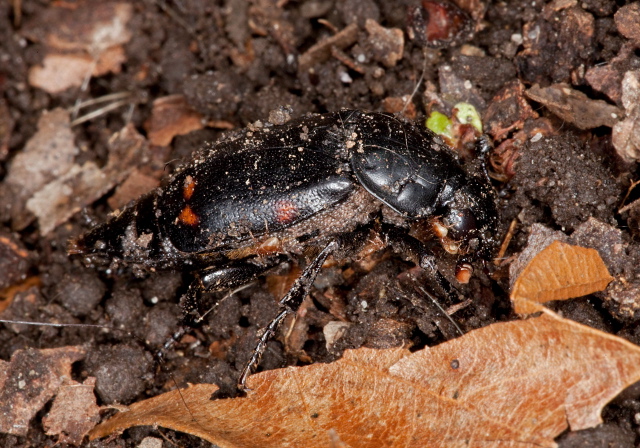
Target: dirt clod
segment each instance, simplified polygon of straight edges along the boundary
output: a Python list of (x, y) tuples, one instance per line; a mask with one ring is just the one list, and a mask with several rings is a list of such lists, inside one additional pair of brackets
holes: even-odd
[[(520, 215), (522, 221), (527, 224), (541, 219), (566, 231), (571, 231), (591, 216), (607, 223), (615, 224), (612, 208), (617, 202), (621, 191), (612, 174), (586, 145), (578, 141), (574, 136), (544, 138), (535, 142), (529, 141), (523, 150), (513, 182), (516, 187), (516, 200), (521, 204), (526, 213), (530, 213), (531, 207), (524, 204), (535, 202), (538, 216)], [(545, 163), (537, 163), (542, 159)]]
[(55, 285), (52, 292), (61, 304), (75, 316), (79, 317), (87, 314), (93, 310), (101, 301), (106, 291), (106, 287), (97, 274), (89, 271), (79, 271), (72, 274), (66, 274), (60, 282)]
[(112, 346), (104, 346), (88, 355), (84, 363), (84, 368), (89, 375), (96, 378), (96, 391), (104, 404), (123, 403), (129, 402), (144, 390), (146, 386), (145, 375), (150, 375), (152, 363), (145, 351), (137, 347), (119, 344)]

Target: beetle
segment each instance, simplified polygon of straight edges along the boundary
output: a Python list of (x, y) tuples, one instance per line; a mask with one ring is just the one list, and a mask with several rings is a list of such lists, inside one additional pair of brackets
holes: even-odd
[[(68, 253), (95, 257), (104, 256), (113, 263), (125, 263), (145, 268), (188, 269), (198, 274), (187, 294), (228, 289), (245, 284), (290, 258), (305, 256), (310, 260), (287, 294), (280, 300), (278, 312), (259, 338), (251, 359), (244, 368), (237, 386), (244, 391), (246, 378), (258, 364), (268, 342), (286, 316), (297, 311), (328, 256), (343, 257), (354, 253), (365, 244), (372, 228), (393, 248), (418, 265), (434, 270), (434, 240), (450, 253), (457, 254), (459, 271), (467, 270), (474, 259), (488, 260), (496, 243), (497, 212), (494, 193), (484, 166), (478, 173), (466, 172), (453, 151), (429, 130), (417, 127), (391, 114), (343, 110), (338, 112), (310, 115), (279, 125), (254, 126), (198, 152), (190, 163), (178, 169), (166, 184), (143, 196), (107, 221), (69, 243)], [(485, 153), (488, 149), (487, 140), (481, 140), (480, 149)], [(425, 239), (425, 230), (433, 237)], [(438, 280), (447, 283), (440, 274)]]

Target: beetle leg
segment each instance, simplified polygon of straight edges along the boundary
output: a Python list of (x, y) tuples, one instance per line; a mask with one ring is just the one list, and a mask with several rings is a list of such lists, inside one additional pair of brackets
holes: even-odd
[(285, 255), (273, 257), (263, 261), (259, 264), (255, 264), (247, 262), (232, 264), (228, 264), (221, 268), (217, 266), (200, 271), (196, 282), (199, 282), (199, 286), (202, 291), (210, 292), (228, 289), (243, 285), (252, 281), (270, 269), (280, 264), (288, 259)]
[(257, 367), (269, 341), (275, 334), (279, 326), (286, 316), (297, 311), (305, 298), (307, 296), (312, 285), (327, 257), (340, 246), (338, 240), (332, 240), (302, 272), (286, 295), (279, 301), (280, 305), (278, 313), (265, 329), (260, 337), (251, 357), (249, 361), (244, 367), (238, 380), (238, 389), (243, 392), (247, 390), (246, 385), (246, 380), (256, 366)]
[(217, 303), (203, 315), (198, 314), (199, 295), (204, 292), (212, 292), (232, 289), (249, 283), (270, 269), (285, 261), (287, 257), (283, 255), (264, 260), (259, 264), (246, 262), (231, 264), (226, 264), (224, 267), (216, 266), (204, 269), (197, 273), (196, 277), (189, 287), (186, 293), (182, 298), (181, 303), (186, 315), (193, 319), (191, 323), (196, 325), (202, 322), (206, 314), (210, 313), (218, 306), (220, 302)]
[(438, 268), (433, 255), (425, 256), (421, 259), (420, 267), (427, 270), (433, 275), (433, 277), (440, 288), (446, 295), (450, 303), (455, 303), (459, 301), (457, 291), (455, 287), (444, 277)]
[(487, 134), (482, 134), (476, 141), (475, 147), (478, 158), (480, 161), (480, 167), (487, 182), (490, 186), (491, 182), (488, 170), (488, 157), (490, 152), (493, 148), (492, 142)]
[[(223, 268), (213, 267), (205, 269), (198, 273), (181, 299), (181, 305), (184, 314), (182, 325), (171, 337), (156, 354), (156, 358), (162, 359), (165, 353), (175, 342), (180, 340), (184, 335), (202, 322), (206, 316), (214, 311), (219, 305), (251, 282), (260, 275), (286, 260), (287, 256), (280, 256), (269, 259), (261, 265), (246, 262), (227, 266)], [(227, 289), (231, 291), (219, 300), (203, 314), (198, 311), (199, 297), (201, 293), (225, 290)]]
[[(380, 230), (380, 234), (384, 237), (391, 246), (395, 252), (405, 257), (409, 260), (427, 271), (432, 275), (438, 286), (445, 294), (447, 298), (451, 303), (455, 303), (458, 299), (456, 290), (447, 279), (443, 276), (439, 270), (436, 262), (436, 258), (431, 247), (423, 243), (417, 239), (407, 234), (405, 230), (389, 224), (383, 224)], [(434, 241), (433, 246), (438, 246)]]

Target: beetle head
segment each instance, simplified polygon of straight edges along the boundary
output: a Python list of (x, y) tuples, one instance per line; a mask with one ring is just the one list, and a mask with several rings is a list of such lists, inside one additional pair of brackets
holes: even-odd
[(464, 184), (452, 190), (450, 197), (444, 198), (432, 222), (433, 231), (439, 238), (444, 249), (451, 254), (467, 255), (471, 258), (490, 259), (496, 243), (495, 238), (497, 223), (497, 212), (493, 190), (482, 179), (470, 176)]

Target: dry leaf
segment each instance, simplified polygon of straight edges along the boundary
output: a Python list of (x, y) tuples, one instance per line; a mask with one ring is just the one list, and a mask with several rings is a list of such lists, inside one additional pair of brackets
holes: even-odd
[(34, 349), (18, 350), (12, 355), (10, 363), (0, 362), (0, 431), (11, 434), (25, 436), (29, 428), (29, 421), (57, 392), (62, 382), (71, 378), (71, 365), (84, 357), (85, 351), (81, 346), (50, 349)]
[(31, 196), (49, 182), (61, 176), (73, 166), (74, 157), (80, 152), (74, 142), (74, 136), (70, 129), (69, 113), (62, 109), (55, 109), (51, 111), (45, 111), (38, 122), (38, 130), (29, 140), (22, 151), (17, 154), (12, 161), (5, 179), (5, 188), (9, 196), (14, 199), (10, 202), (13, 206), (11, 212), (13, 229), (20, 230), (29, 224), (33, 218), (25, 209), (25, 203)]
[(179, 135), (184, 135), (204, 127), (202, 115), (197, 112), (190, 107), (182, 95), (172, 95), (160, 98), (154, 101), (151, 117), (145, 123), (145, 128), (148, 132), (149, 141), (153, 144), (161, 146), (166, 146), (170, 144), (174, 136)]
[(84, 437), (99, 421), (99, 406), (97, 406), (94, 391), (96, 381), (95, 377), (88, 377), (83, 384), (71, 381), (60, 387), (51, 409), (47, 416), (43, 417), (43, 424), (47, 435), (59, 435), (58, 443), (65, 443), (75, 445), (79, 445)]
[(101, 437), (137, 425), (158, 425), (194, 434), (222, 447), (283, 447), (287, 446), (328, 447), (338, 441), (353, 447), (403, 446), (408, 447), (555, 447), (553, 439), (570, 425), (574, 431), (599, 424), (601, 408), (626, 386), (640, 379), (640, 349), (626, 341), (549, 313), (534, 319), (497, 324), (471, 332), (461, 338), (411, 354), (405, 349), (374, 350), (366, 349), (347, 351), (342, 359), (334, 363), (267, 371), (250, 377), (247, 398), (209, 400), (217, 387), (203, 384), (172, 392), (132, 405), (128, 412), (121, 413), (92, 431), (91, 438)]
[(622, 90), (621, 99), (627, 115), (625, 119), (614, 125), (612, 132), (612, 143), (617, 153), (625, 162), (630, 163), (637, 162), (640, 158), (640, 108), (639, 104), (640, 92), (640, 70), (634, 70), (625, 73), (622, 83)]
[(509, 287), (512, 292), (516, 281), (520, 275), (529, 264), (539, 253), (550, 245), (555, 241), (568, 243), (568, 236), (559, 230), (554, 230), (539, 223), (535, 223), (531, 225), (529, 234), (527, 238), (527, 245), (517, 255), (513, 261), (509, 264)]
[(358, 38), (358, 28), (357, 24), (351, 24), (346, 27), (334, 35), (316, 43), (298, 58), (299, 73), (306, 73), (310, 68), (327, 60), (331, 57), (331, 48), (334, 47), (342, 50), (354, 44)]
[[(426, 384), (435, 380), (439, 383), (429, 388), (506, 424), (517, 425), (522, 434), (554, 438), (568, 427), (573, 431), (589, 428), (602, 423), (600, 412), (605, 405), (626, 387), (640, 380), (640, 348), (623, 339), (558, 316), (546, 309), (542, 316), (526, 320), (495, 324), (469, 333), (465, 336), (430, 349), (428, 353), (419, 352), (411, 356), (421, 357), (427, 366), (420, 371), (419, 363), (406, 367), (407, 361), (403, 360), (391, 369), (392, 373), (401, 372), (406, 379), (422, 380)], [(458, 367), (439, 373), (430, 366), (455, 362)]]
[(102, 183), (104, 175), (94, 162), (87, 162), (83, 166), (75, 165), (64, 175), (48, 184), (30, 198), (26, 204), (26, 208), (38, 218), (41, 235), (45, 236), (83, 207), (82, 199), (84, 199), (87, 190), (93, 185)]
[(88, 204), (100, 197), (117, 184), (123, 181), (129, 174), (148, 154), (148, 142), (135, 129), (131, 123), (119, 132), (113, 135), (109, 142), (109, 159), (107, 164), (103, 169), (99, 169), (93, 162), (88, 162), (81, 166), (75, 165), (63, 175), (46, 185), (28, 200), (26, 206), (38, 219), (41, 234), (46, 235)]
[(122, 47), (113, 47), (102, 52), (97, 59), (85, 53), (73, 53), (67, 54), (49, 53), (45, 56), (41, 65), (31, 67), (28, 77), (30, 85), (44, 90), (49, 93), (54, 94), (61, 92), (71, 87), (80, 87), (88, 76), (101, 76), (108, 73), (120, 73), (122, 64), (127, 60)]
[(107, 202), (111, 209), (116, 210), (122, 208), (127, 204), (159, 186), (160, 183), (157, 178), (148, 176), (136, 169), (134, 169), (127, 178), (116, 190), (112, 196), (110, 196)]
[(621, 109), (617, 107), (600, 100), (594, 100), (589, 98), (583, 93), (577, 90), (573, 89), (567, 84), (561, 83), (542, 88), (536, 84), (525, 92), (529, 98), (544, 105), (553, 113), (563, 119), (573, 124), (580, 129), (587, 130), (602, 126), (613, 127), (623, 114)]
[(79, 2), (74, 8), (67, 8), (54, 4), (32, 19), (23, 32), (32, 40), (45, 43), (48, 50), (43, 60), (43, 64), (31, 67), (29, 71), (29, 84), (53, 94), (61, 92), (70, 87), (79, 87), (88, 76), (99, 76), (109, 73), (119, 73), (126, 58), (123, 45), (131, 39), (131, 34), (126, 27), (133, 14), (133, 6), (127, 3), (103, 2)]
[(558, 241), (554, 242), (537, 254), (519, 275), (512, 288), (511, 297), (516, 312), (522, 314), (534, 313), (542, 309), (541, 303), (557, 300), (564, 300), (590, 294), (604, 289), (613, 279), (596, 250), (573, 246)]
[(131, 39), (131, 33), (126, 27), (134, 12), (134, 6), (125, 2), (109, 2), (79, 1), (70, 8), (70, 4), (62, 2), (53, 2), (50, 7), (42, 10), (24, 27), (24, 34), (31, 40), (42, 43), (59, 52), (68, 51), (82, 51), (92, 54), (98, 54), (106, 49), (125, 44)]

